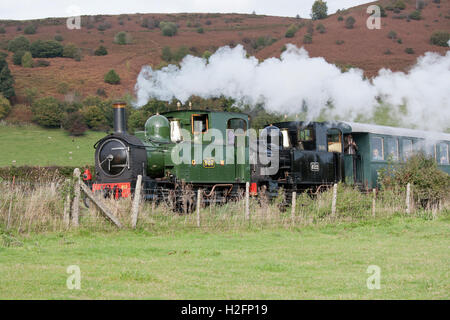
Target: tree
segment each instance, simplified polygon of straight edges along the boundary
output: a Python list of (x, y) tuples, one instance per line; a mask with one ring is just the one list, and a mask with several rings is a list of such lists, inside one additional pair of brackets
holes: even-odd
[(185, 46), (181, 46), (174, 54), (173, 56), (174, 60), (178, 62), (182, 60), (185, 56), (189, 54), (189, 50)]
[(356, 21), (352, 16), (349, 16), (345, 21), (345, 26), (347, 29), (351, 29), (353, 28)]
[(102, 46), (100, 46), (95, 50), (94, 55), (99, 56), (104, 56), (108, 54), (108, 52), (106, 48), (107, 47), (105, 47), (101, 45)]
[(104, 114), (102, 110), (102, 109), (95, 105), (90, 105), (82, 108), (80, 112), (82, 114), (84, 121), (87, 125), (90, 128), (94, 130), (101, 130), (107, 126), (107, 122)]
[(22, 36), (17, 36), (19, 37), (16, 37), (12, 40), (9, 41), (8, 46), (8, 51), (13, 52), (19, 51), (20, 50), (25, 51), (29, 51), (30, 49), (30, 42), (26, 37)]
[(60, 105), (59, 101), (52, 97), (45, 97), (47, 98), (42, 98), (36, 101), (32, 107), (33, 116), (33, 120), (37, 122), (40, 125), (46, 127), (59, 127), (63, 118), (63, 111)]
[(31, 53), (27, 51), (23, 56), (22, 59), (21, 63), (22, 67), (27, 68), (32, 68), (33, 66), (33, 61)]
[(417, 10), (413, 11), (413, 12), (409, 14), (409, 18), (413, 20), (421, 20), (421, 12), (420, 10)]
[(78, 112), (74, 112), (66, 115), (62, 123), (63, 128), (69, 132), (71, 136), (80, 136), (84, 134), (86, 132), (87, 128), (82, 114)]
[(0, 58), (0, 94), (2, 94), (5, 98), (10, 99), (15, 95), (14, 86), (13, 88), (14, 83), (14, 79), (12, 75), (8, 66), (8, 64), (5, 59)]
[(0, 93), (0, 119), (2, 119), (6, 117), (8, 115), (11, 110), (11, 106), (9, 100), (4, 97)]
[(0, 27), (0, 34), (5, 34), (6, 32), (5, 28), (4, 27)]
[(119, 84), (120, 82), (120, 78), (118, 74), (116, 73), (114, 69), (112, 69), (106, 73), (104, 77), (104, 81), (107, 83), (112, 84)]
[(305, 44), (311, 44), (312, 42), (312, 35), (308, 33), (304, 35), (303, 42)]
[(327, 13), (328, 9), (327, 4), (325, 1), (320, 0), (316, 0), (313, 5), (312, 8), (312, 12), (311, 16), (313, 20), (324, 19), (327, 17)]
[(16, 65), (22, 65), (22, 58), (26, 51), (22, 50), (17, 50), (13, 55), (13, 64)]

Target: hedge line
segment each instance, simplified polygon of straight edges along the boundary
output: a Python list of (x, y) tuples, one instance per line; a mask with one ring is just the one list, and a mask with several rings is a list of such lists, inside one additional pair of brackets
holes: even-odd
[[(26, 166), (12, 166), (8, 167), (0, 167), (0, 181), (11, 181), (15, 177), (16, 182), (17, 181), (44, 182), (51, 181), (55, 179), (68, 178), (72, 177), (73, 172), (76, 167), (64, 166), (50, 166), (46, 167)], [(94, 176), (94, 167), (89, 167), (89, 168)], [(79, 169), (83, 172), (85, 168), (79, 166)]]

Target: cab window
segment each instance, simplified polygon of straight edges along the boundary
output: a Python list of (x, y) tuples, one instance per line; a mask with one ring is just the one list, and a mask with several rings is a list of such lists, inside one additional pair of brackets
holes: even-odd
[(283, 129), (282, 131), (281, 129), (282, 138), (283, 148), (290, 148), (291, 146), (291, 144), (289, 134), (287, 129)]
[(342, 153), (342, 136), (340, 132), (332, 129), (328, 131), (327, 138), (328, 152)]
[(206, 114), (193, 114), (192, 117), (191, 121), (192, 125), (192, 132), (193, 134), (197, 134), (206, 133), (208, 130), (208, 115)]
[(236, 118), (234, 119), (230, 119), (227, 124), (227, 137), (228, 145), (234, 145), (235, 141), (235, 136), (240, 136), (245, 135), (245, 134), (247, 130), (247, 122), (243, 119)]
[(315, 142), (314, 132), (313, 128), (303, 128), (305, 129), (300, 129), (298, 132), (298, 141), (299, 149), (303, 150), (307, 150), (311, 151), (316, 149)]

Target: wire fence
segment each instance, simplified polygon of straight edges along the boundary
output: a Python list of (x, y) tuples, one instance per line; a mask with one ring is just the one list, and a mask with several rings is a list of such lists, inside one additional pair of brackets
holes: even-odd
[[(153, 232), (174, 232), (185, 229), (218, 230), (231, 230), (277, 228), (300, 228), (304, 226), (357, 221), (402, 215), (419, 216), (428, 219), (435, 219), (440, 215), (449, 213), (449, 199), (443, 199), (430, 207), (423, 207), (413, 199), (411, 185), (408, 196), (407, 188), (400, 190), (381, 190), (369, 193), (360, 192), (356, 189), (345, 185), (339, 184), (316, 195), (309, 193), (290, 193), (290, 197), (281, 190), (276, 198), (270, 199), (263, 193), (248, 197), (245, 189), (239, 190), (232, 199), (223, 196), (225, 191), (214, 193), (201, 190), (199, 199), (197, 190), (192, 189), (182, 190), (144, 189), (140, 200), (137, 205), (138, 214), (137, 229)], [(74, 203), (79, 203), (79, 227), (95, 230), (113, 230), (117, 228), (101, 212), (85, 194), (78, 200), (74, 199), (74, 182), (62, 180), (51, 182), (32, 182), (4, 181), (0, 183), (0, 229), (7, 232), (27, 233), (32, 232), (65, 231), (76, 226), (72, 223)], [(108, 196), (101, 192), (94, 195), (100, 200), (111, 214), (126, 228), (132, 228), (133, 196), (115, 199), (112, 195)]]

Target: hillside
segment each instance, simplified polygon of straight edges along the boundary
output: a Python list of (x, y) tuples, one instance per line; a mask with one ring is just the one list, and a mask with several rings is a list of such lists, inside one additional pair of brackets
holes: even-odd
[[(417, 57), (428, 51), (444, 53), (448, 48), (431, 45), (428, 40), (434, 30), (450, 30), (450, 1), (442, 1), (439, 5), (430, 0), (422, 11), (422, 20), (410, 20), (405, 17), (414, 10), (416, 1), (406, 0), (407, 8), (398, 13), (386, 11), (388, 16), (382, 19), (382, 30), (369, 30), (366, 26), (368, 4), (346, 10), (319, 21), (314, 21), (314, 32), (312, 44), (303, 45), (303, 38), (307, 31), (310, 20), (282, 17), (234, 14), (141, 14), (110, 16), (82, 16), (82, 30), (70, 30), (66, 28), (66, 18), (57, 18), (29, 21), (0, 21), (0, 25), (5, 29), (5, 33), (0, 35), (0, 48), (5, 49), (8, 41), (19, 35), (23, 35), (26, 25), (34, 24), (38, 26), (36, 34), (25, 35), (30, 41), (54, 39), (57, 34), (63, 38), (62, 45), (73, 43), (81, 49), (83, 57), (81, 61), (65, 58), (44, 59), (52, 63), (47, 67), (25, 68), (13, 65), (11, 52), (7, 58), (14, 78), (17, 97), (16, 102), (25, 102), (25, 88), (36, 88), (40, 97), (50, 95), (63, 99), (71, 99), (75, 96), (85, 96), (98, 94), (98, 89), (104, 89), (109, 98), (116, 98), (128, 93), (133, 95), (136, 78), (142, 66), (148, 64), (156, 67), (162, 63), (161, 53), (163, 47), (168, 46), (175, 50), (183, 46), (187, 47), (190, 53), (200, 55), (206, 50), (213, 52), (221, 46), (243, 44), (250, 54), (262, 59), (270, 57), (279, 57), (285, 44), (290, 43), (305, 47), (312, 56), (323, 56), (327, 61), (344, 66), (355, 66), (364, 70), (367, 76), (373, 76), (383, 67), (395, 70), (406, 70), (415, 63)], [(142, 26), (146, 19), (162, 21), (171, 21), (179, 25), (178, 33), (172, 37), (164, 36), (159, 28), (150, 28)], [(104, 74), (113, 67), (120, 76), (122, 82), (118, 85), (110, 85), (103, 82)], [(131, 45), (114, 44), (114, 35), (122, 30), (128, 32), (133, 38)], [(293, 38), (285, 38), (286, 31), (291, 24), (302, 25)], [(273, 38), (275, 42), (270, 41), (268, 46), (252, 47), (260, 37)], [(345, 20), (349, 15), (357, 19), (354, 29), (344, 28)], [(103, 44), (107, 49), (109, 54), (105, 56), (95, 56), (93, 51)], [(401, 43), (388, 38), (388, 32), (395, 31)], [(315, 29), (320, 22), (324, 25), (326, 32), (321, 34)], [(374, 2), (385, 6), (392, 2), (391, 0)], [(405, 48), (413, 48), (414, 54), (406, 54)], [(342, 22), (337, 19), (340, 15), (344, 18)], [(198, 32), (199, 27), (203, 28), (203, 33)]]

